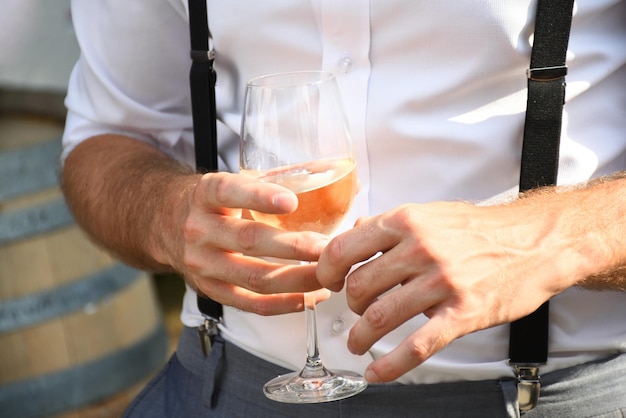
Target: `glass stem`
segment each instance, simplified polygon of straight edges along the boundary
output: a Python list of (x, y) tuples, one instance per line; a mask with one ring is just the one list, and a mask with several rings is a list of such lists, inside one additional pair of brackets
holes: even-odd
[(316, 305), (314, 292), (308, 292), (304, 294), (306, 327), (307, 335), (307, 357), (306, 364), (301, 373), (301, 377), (319, 377), (325, 375), (324, 367), (320, 358), (318, 344), (315, 305)]

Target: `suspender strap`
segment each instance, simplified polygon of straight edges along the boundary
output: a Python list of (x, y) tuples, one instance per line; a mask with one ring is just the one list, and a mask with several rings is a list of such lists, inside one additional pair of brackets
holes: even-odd
[(565, 99), (565, 77), (567, 70), (565, 62), (572, 16), (573, 0), (539, 0), (538, 5), (534, 41), (528, 73), (528, 94), (522, 155), (520, 182), (520, 191), (526, 191), (536, 187), (556, 184), (563, 104)]
[(190, 73), (190, 80), (196, 165), (197, 171), (218, 171), (215, 90), (216, 74), (213, 67), (214, 59), (214, 52), (210, 43), (210, 34), (208, 26), (206, 0), (189, 0), (189, 12), (191, 49), (190, 54), (192, 61)]
[[(213, 65), (215, 55), (212, 46), (208, 22), (206, 0), (188, 0), (191, 49), (190, 54), (192, 61), (190, 73), (190, 84), (196, 165), (196, 169), (201, 172), (216, 172), (218, 167), (216, 116), (215, 88), (216, 76)], [(205, 354), (210, 350), (211, 344), (218, 333), (217, 326), (222, 316), (222, 305), (211, 299), (198, 295), (197, 301), (199, 310), (205, 317), (205, 324), (199, 329), (201, 341)]]
[[(572, 17), (573, 0), (538, 0), (533, 46), (528, 74), (528, 94), (520, 173), (520, 191), (523, 192), (538, 187), (556, 184), (557, 176), (562, 118), (562, 110), (565, 98), (566, 55)], [(545, 302), (538, 310), (526, 317), (512, 323), (510, 333), (510, 363), (515, 367), (518, 378), (518, 395), (521, 411), (532, 409), (538, 401), (540, 388), (538, 366), (546, 363), (548, 350), (549, 303)]]

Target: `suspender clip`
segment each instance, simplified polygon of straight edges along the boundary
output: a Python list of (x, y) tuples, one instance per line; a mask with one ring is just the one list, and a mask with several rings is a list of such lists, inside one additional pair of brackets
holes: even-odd
[(538, 68), (530, 68), (526, 70), (528, 79), (536, 81), (550, 81), (559, 79), (563, 78), (567, 75), (568, 71), (568, 67), (564, 65), (562, 66), (558, 66)]
[(205, 316), (203, 324), (198, 327), (198, 333), (201, 347), (204, 357), (207, 358), (211, 350), (213, 341), (215, 337), (219, 334), (218, 325), (218, 321), (212, 318)]
[(539, 400), (541, 386), (540, 381), (539, 369), (537, 366), (521, 365), (515, 365), (514, 368), (516, 373), (518, 398), (519, 406), (520, 411), (528, 411), (534, 408), (537, 404)]

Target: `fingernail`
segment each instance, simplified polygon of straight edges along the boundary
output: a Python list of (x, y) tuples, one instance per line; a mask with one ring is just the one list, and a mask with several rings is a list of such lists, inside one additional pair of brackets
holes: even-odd
[(272, 204), (277, 208), (283, 208), (286, 206), (292, 207), (292, 206), (297, 206), (297, 200), (295, 200), (295, 205), (294, 204), (294, 196), (292, 193), (284, 192), (278, 192), (273, 197)]
[(368, 369), (365, 373), (365, 379), (370, 383), (379, 383), (380, 381), (379, 377), (373, 371)]

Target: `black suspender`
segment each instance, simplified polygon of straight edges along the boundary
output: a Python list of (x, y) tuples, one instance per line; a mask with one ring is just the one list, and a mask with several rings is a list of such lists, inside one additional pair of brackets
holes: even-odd
[(190, 79), (196, 165), (198, 171), (218, 171), (218, 165), (215, 90), (216, 74), (213, 67), (215, 54), (212, 47), (207, 15), (206, 1), (196, 0), (189, 0), (189, 13), (191, 49), (190, 54), (192, 61), (190, 73)]
[[(532, 188), (556, 184), (557, 176), (562, 116), (562, 110), (565, 98), (566, 55), (572, 18), (573, 0), (539, 0), (536, 13), (534, 40), (528, 77), (528, 95), (521, 163), (520, 180), (520, 192), (528, 191)], [(511, 365), (515, 367), (518, 380), (518, 397), (521, 410), (529, 410), (536, 406), (539, 396), (540, 387), (538, 366), (547, 363), (548, 346), (549, 302), (546, 302), (534, 313), (511, 324), (509, 356)]]
[[(196, 166), (197, 170), (201, 172), (218, 172), (215, 89), (216, 75), (213, 66), (215, 54), (212, 47), (208, 21), (206, 0), (188, 0), (191, 49), (190, 53), (192, 61), (190, 73), (190, 85)], [(197, 301), (199, 310), (205, 317), (204, 325), (198, 329), (205, 354), (210, 350), (212, 342), (218, 334), (217, 325), (222, 318), (223, 308), (218, 302), (198, 294)]]
[[(565, 95), (566, 55), (572, 16), (573, 0), (538, 0), (534, 40), (528, 77), (528, 93), (520, 176), (520, 192), (537, 187), (556, 184), (562, 114)], [(192, 64), (190, 78), (196, 164), (198, 171), (217, 171), (217, 148), (215, 86), (216, 77), (213, 65), (214, 58), (207, 18), (206, 0), (188, 0), (189, 11)], [(535, 406), (539, 395), (539, 383), (538, 366), (546, 363), (548, 348), (548, 328), (549, 306), (547, 301), (536, 312), (511, 324), (510, 345), (510, 362), (517, 371), (520, 409), (529, 410)], [(200, 330), (206, 352), (217, 333), (217, 326), (222, 316), (222, 306), (215, 301), (198, 295), (198, 307), (207, 320)]]

